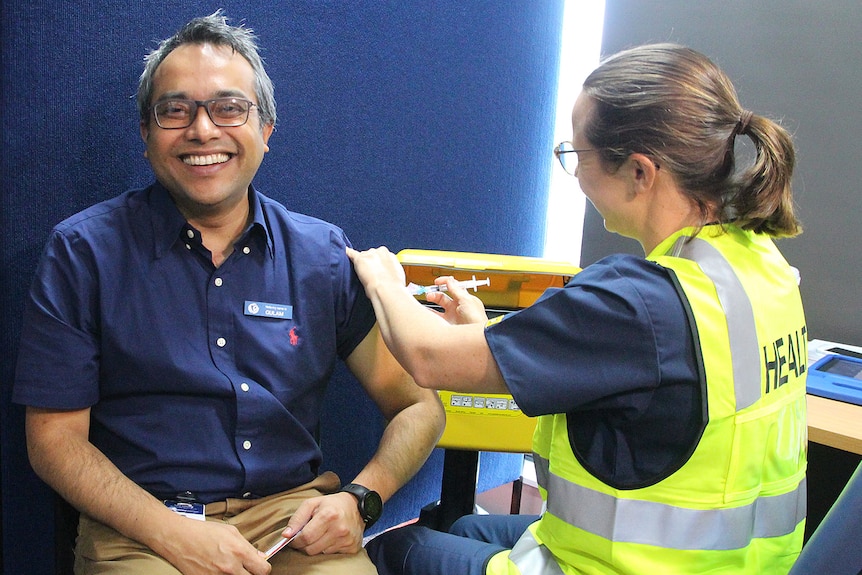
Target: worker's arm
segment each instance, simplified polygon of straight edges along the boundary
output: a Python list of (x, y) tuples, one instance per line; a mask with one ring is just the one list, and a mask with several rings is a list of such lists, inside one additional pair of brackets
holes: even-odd
[(486, 316), (481, 302), (462, 288), (451, 278), (440, 279), (448, 286), (448, 292), (427, 294), (427, 299), (443, 306), (444, 314), (437, 313), (419, 303), (406, 289), (403, 269), (395, 256), (383, 247), (361, 252), (348, 249), (348, 253), (373, 305), (384, 340), (396, 358), (422, 387), (472, 393), (509, 393), (484, 336)]

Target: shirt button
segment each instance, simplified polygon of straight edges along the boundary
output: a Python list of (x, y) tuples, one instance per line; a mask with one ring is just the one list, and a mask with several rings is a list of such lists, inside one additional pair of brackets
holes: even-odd
[(223, 279), (219, 277), (220, 278), (215, 278), (214, 282), (215, 286), (220, 287), (223, 285)]
[(195, 238), (194, 237), (194, 231), (190, 229), (188, 229), (187, 232), (187, 237), (191, 239)]
[(249, 441), (247, 440), (243, 442), (243, 447), (246, 451), (247, 450), (251, 449), (252, 443)]
[(242, 391), (247, 392), (248, 392), (250, 388), (248, 384), (246, 383), (242, 383), (240, 387), (241, 387)]
[(246, 247), (244, 247), (242, 251), (243, 251), (244, 254), (249, 254), (251, 250), (250, 249), (247, 245)]
[(246, 499), (250, 499), (252, 497), (252, 493), (251, 492), (247, 492), (243, 494), (242, 497)]
[(186, 243), (185, 246), (188, 250), (191, 250), (192, 249), (190, 244)]
[(224, 338), (218, 338), (216, 342), (217, 346), (220, 347), (224, 347), (226, 344), (226, 339)]

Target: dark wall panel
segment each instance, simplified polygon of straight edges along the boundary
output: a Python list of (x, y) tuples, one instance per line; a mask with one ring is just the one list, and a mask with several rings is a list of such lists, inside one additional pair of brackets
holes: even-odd
[[(303, 0), (191, 1), (173, 5), (147, 0), (132, 2), (86, 0), (71, 2), (0, 2), (0, 131), (2, 135), (0, 223), (0, 307), (2, 350), (0, 361), (0, 476), (2, 488), (3, 573), (52, 573), (52, 503), (50, 491), (35, 478), (25, 458), (22, 408), (10, 404), (12, 376), (20, 329), (21, 305), (47, 234), (54, 224), (90, 204), (151, 181), (133, 100), (144, 53), (192, 17), (211, 13), (220, 5), (234, 21), (243, 20), (258, 33), (276, 90), (280, 118), (255, 185), (292, 209), (339, 223), (360, 249), (386, 243), (391, 249), (416, 248), (542, 255), (563, 0), (541, 0), (533, 2), (432, 0), (427, 2)], [(375, 446), (382, 421), (344, 370), (332, 382), (332, 404), (321, 433), (328, 464), (346, 475), (355, 471)], [(414, 515), (438, 487), (441, 462), (439, 454), (390, 508), (381, 527)]]

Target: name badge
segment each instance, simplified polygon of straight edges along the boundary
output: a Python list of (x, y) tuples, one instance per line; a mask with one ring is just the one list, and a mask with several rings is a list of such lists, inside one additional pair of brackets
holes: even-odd
[(288, 305), (272, 303), (249, 301), (245, 301), (244, 306), (244, 314), (248, 316), (264, 317), (287, 320), (292, 319), (292, 306)]
[(205, 510), (205, 505), (200, 503), (169, 500), (165, 500), (164, 503), (167, 507), (176, 513), (185, 517), (201, 521), (206, 521)]

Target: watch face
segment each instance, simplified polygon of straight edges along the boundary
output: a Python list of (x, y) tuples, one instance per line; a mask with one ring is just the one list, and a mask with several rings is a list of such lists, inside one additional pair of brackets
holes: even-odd
[(367, 523), (371, 523), (377, 520), (381, 516), (383, 508), (382, 500), (378, 493), (370, 490), (365, 496), (363, 502), (363, 510), (366, 516)]
[(352, 494), (357, 500), (359, 511), (368, 528), (379, 519), (382, 514), (383, 508), (383, 504), (382, 499), (378, 493), (358, 484), (347, 484), (341, 490)]

